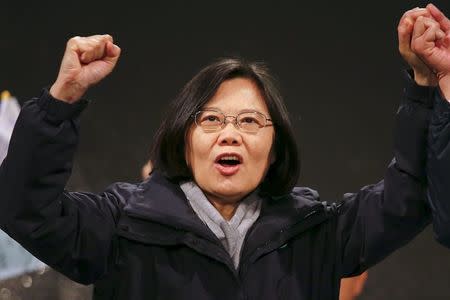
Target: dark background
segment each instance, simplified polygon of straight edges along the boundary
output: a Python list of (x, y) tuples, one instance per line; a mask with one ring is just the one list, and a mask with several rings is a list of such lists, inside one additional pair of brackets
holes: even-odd
[[(122, 56), (113, 74), (86, 95), (93, 101), (83, 115), (82, 136), (76, 162), (85, 189), (100, 191), (113, 181), (135, 181), (139, 179), (140, 168), (146, 159), (153, 135), (169, 102), (187, 81), (203, 66), (218, 57), (233, 55), (266, 62), (277, 77), (298, 134), (303, 166), (299, 184), (318, 189), (323, 200), (331, 201), (338, 200), (344, 192), (354, 191), (381, 178), (392, 154), (394, 116), (403, 88), (402, 71), (405, 67), (397, 50), (396, 26), (403, 12), (414, 7), (426, 5), (424, 1), (244, 1), (240, 2), (224, 1), (153, 1), (145, 3), (123, 2), (22, 2), (2, 1), (0, 25), (0, 90), (8, 89), (22, 102), (38, 94), (41, 88), (52, 84), (56, 77), (66, 41), (72, 36), (110, 33), (122, 50)], [(430, 227), (414, 241), (371, 270), (363, 299), (450, 299), (450, 251), (435, 243)], [(450, 0), (433, 2), (450, 15)]]

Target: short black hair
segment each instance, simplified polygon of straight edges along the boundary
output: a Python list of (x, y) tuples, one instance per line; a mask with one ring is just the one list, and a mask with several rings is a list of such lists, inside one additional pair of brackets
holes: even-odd
[(192, 173), (186, 163), (185, 157), (187, 134), (194, 122), (192, 116), (206, 104), (214, 95), (223, 81), (238, 77), (247, 78), (255, 82), (262, 93), (274, 126), (275, 136), (274, 144), (275, 162), (271, 164), (267, 173), (260, 185), (260, 190), (263, 194), (271, 196), (281, 196), (290, 192), (297, 182), (300, 171), (300, 164), (299, 153), (295, 139), (293, 130), (286, 107), (275, 80), (264, 63), (246, 61), (241, 58), (223, 58), (215, 61), (205, 67), (190, 80), (172, 102), (156, 134), (151, 151), (151, 157), (155, 170), (159, 171), (169, 179), (176, 182), (193, 179)]

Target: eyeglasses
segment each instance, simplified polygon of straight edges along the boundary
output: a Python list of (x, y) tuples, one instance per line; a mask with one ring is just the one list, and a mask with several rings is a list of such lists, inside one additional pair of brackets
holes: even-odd
[(268, 126), (272, 126), (272, 120), (268, 118), (263, 114), (257, 111), (248, 110), (241, 112), (235, 116), (230, 115), (226, 115), (220, 111), (212, 109), (199, 110), (201, 111), (196, 112), (194, 116), (196, 125), (201, 127), (204, 131), (209, 132), (213, 132), (221, 130), (226, 124), (228, 118), (233, 118), (234, 120), (228, 122), (233, 122), (234, 126), (244, 132), (253, 133), (257, 132), (262, 128)]

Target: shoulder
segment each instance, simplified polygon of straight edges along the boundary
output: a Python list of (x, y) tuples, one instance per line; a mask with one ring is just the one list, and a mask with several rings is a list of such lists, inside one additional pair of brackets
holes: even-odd
[(321, 203), (319, 193), (315, 190), (311, 188), (307, 187), (294, 187), (289, 194), (287, 194), (280, 196), (272, 196), (270, 203), (278, 203), (278, 205), (284, 205), (296, 210), (302, 209), (308, 207), (315, 206), (319, 204), (326, 205), (322, 201)]
[(315, 190), (311, 188), (307, 187), (294, 187), (290, 194), (290, 196), (296, 199), (301, 199), (309, 201), (316, 201), (314, 202), (320, 201), (320, 197), (318, 192)]
[(107, 187), (104, 193), (108, 195), (108, 194), (116, 197), (119, 198), (127, 199), (134, 194), (138, 193), (142, 188), (141, 187), (141, 183), (118, 182), (115, 182)]
[(181, 209), (185, 209), (186, 203), (185, 196), (178, 183), (172, 182), (160, 173), (155, 171), (145, 180), (141, 182), (133, 184), (127, 183), (116, 183), (113, 188), (115, 194), (119, 194), (125, 204), (124, 210), (130, 212), (134, 212), (147, 215), (153, 212), (158, 212), (165, 214), (169, 211), (175, 212)]
[(338, 208), (340, 207), (341, 203), (328, 203), (325, 201), (321, 201), (320, 196), (318, 191), (309, 187), (294, 187), (288, 197), (293, 201), (293, 206), (297, 209), (302, 209), (306, 207), (322, 207), (325, 212), (334, 215), (338, 212)]

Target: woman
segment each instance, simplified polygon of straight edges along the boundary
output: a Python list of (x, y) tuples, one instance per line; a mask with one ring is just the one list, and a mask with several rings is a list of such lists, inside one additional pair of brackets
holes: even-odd
[[(137, 184), (115, 183), (100, 195), (65, 191), (64, 186), (68, 177), (78, 137), (78, 116), (87, 103), (81, 98), (87, 89), (112, 71), (121, 52), (108, 35), (72, 39), (68, 42), (58, 77), (50, 89), (26, 104), (17, 123), (11, 142), (10, 152), (0, 170), (0, 220), (2, 228), (45, 262), (73, 279), (83, 283), (96, 283), (95, 299), (338, 299), (340, 278), (359, 274), (411, 239), (429, 223), (429, 214), (424, 201), (424, 160), (431, 88), (421, 87), (410, 81), (399, 115), (395, 158), (389, 166), (383, 181), (347, 195), (340, 204), (327, 205), (319, 201), (317, 192), (307, 188), (293, 188), (299, 173), (298, 155), (287, 111), (265, 66), (234, 59), (219, 60), (200, 71), (184, 88), (172, 105), (157, 135), (152, 157), (155, 170), (147, 181)], [(406, 13), (400, 25), (408, 29), (399, 31), (404, 56), (414, 70), (416, 82), (428, 84), (434, 79), (432, 74), (410, 50), (408, 37), (412, 32), (411, 21), (428, 12), (415, 10)]]

